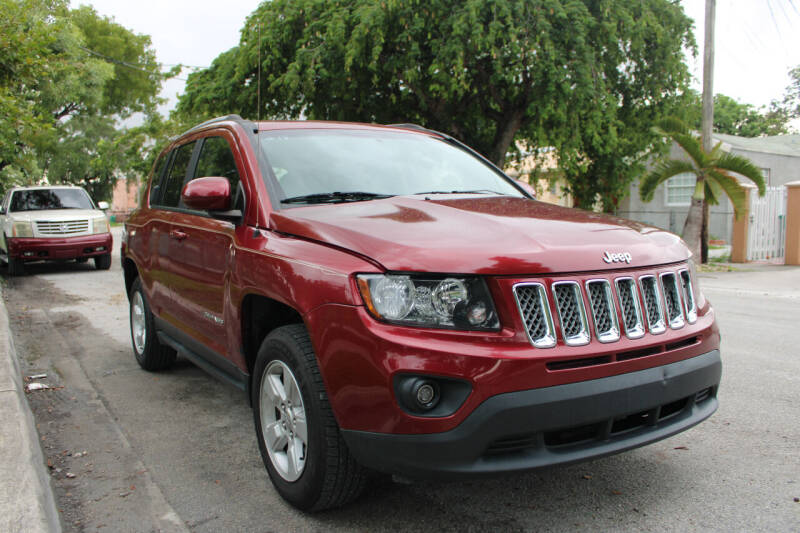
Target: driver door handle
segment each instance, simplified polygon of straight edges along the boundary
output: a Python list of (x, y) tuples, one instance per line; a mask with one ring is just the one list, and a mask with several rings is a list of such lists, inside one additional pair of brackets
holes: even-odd
[(180, 241), (184, 240), (188, 236), (186, 233), (179, 230), (171, 230), (169, 234), (170, 237), (176, 240)]

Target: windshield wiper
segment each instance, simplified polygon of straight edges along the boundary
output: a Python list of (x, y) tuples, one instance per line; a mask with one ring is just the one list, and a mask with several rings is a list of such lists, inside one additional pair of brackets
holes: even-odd
[(486, 189), (482, 189), (480, 190), (452, 190), (448, 191), (440, 190), (419, 192), (414, 194), (422, 195), (425, 194), (494, 194), (504, 196), (508, 194), (492, 190)]
[(393, 197), (393, 195), (358, 191), (351, 191), (349, 192), (340, 192), (316, 193), (291, 197), (281, 200), (281, 203), (329, 203), (352, 202)]

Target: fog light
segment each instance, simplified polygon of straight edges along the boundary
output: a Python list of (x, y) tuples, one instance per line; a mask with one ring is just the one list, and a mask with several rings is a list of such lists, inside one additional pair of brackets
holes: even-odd
[(105, 247), (104, 246), (100, 246), (95, 248), (95, 251), (104, 251), (105, 249)]
[(26, 257), (30, 257), (34, 256), (34, 252), (30, 251), (24, 251), (22, 255)]
[(426, 383), (421, 386), (417, 389), (417, 402), (422, 406), (426, 406), (434, 400), (435, 396), (435, 389), (431, 385)]
[(424, 381), (420, 380), (415, 385), (414, 397), (419, 407), (426, 410), (432, 409), (437, 404), (439, 399), (438, 386), (433, 381)]

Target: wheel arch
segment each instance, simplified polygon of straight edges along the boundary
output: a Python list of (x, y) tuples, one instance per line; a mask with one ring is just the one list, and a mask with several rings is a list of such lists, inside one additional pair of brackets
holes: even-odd
[[(253, 372), (260, 346), (269, 333), (279, 327), (291, 324), (301, 324), (307, 328), (300, 312), (287, 304), (260, 294), (250, 293), (243, 298), (241, 306), (241, 327), (242, 349), (246, 364), (249, 377), (248, 390), (251, 390), (253, 379)], [(252, 406), (252, 394), (248, 394), (248, 401)]]
[(134, 261), (128, 257), (124, 257), (122, 264), (124, 274), (124, 278), (126, 290), (126, 294), (130, 299), (130, 293), (132, 286), (134, 282), (139, 276), (138, 268)]

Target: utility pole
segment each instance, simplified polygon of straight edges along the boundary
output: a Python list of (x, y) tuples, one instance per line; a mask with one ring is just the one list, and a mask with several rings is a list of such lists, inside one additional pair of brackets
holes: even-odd
[(714, 63), (714, 40), (715, 18), (715, 8), (716, 0), (706, 0), (705, 9), (704, 65), (703, 70), (702, 120), (702, 125), (703, 145), (706, 152), (710, 152), (713, 147), (712, 133), (713, 127), (713, 85)]
[[(715, 5), (717, 0), (706, 0), (705, 9), (704, 63), (703, 72), (702, 119), (702, 127), (703, 147), (706, 153), (710, 153), (713, 148), (713, 118), (714, 104), (713, 97), (714, 55)], [(704, 197), (702, 204), (702, 216), (700, 242), (700, 248), (701, 262), (705, 264), (708, 260), (709, 218), (709, 206), (708, 199)]]

